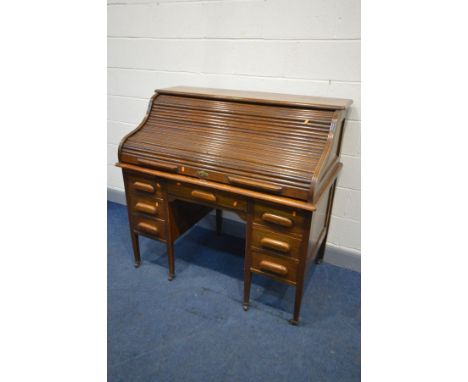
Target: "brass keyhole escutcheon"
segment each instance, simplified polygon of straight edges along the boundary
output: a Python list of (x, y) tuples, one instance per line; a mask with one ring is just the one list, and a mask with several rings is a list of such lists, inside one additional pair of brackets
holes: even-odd
[(198, 172), (197, 170), (197, 174), (200, 178), (204, 178), (208, 177), (209, 174), (207, 174), (209, 173), (203, 170), (199, 170)]

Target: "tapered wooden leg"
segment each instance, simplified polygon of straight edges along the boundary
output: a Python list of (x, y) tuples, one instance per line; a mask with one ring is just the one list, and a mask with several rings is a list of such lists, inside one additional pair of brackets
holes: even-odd
[(132, 231), (131, 234), (132, 245), (134, 254), (134, 265), (137, 269), (141, 264), (141, 259), (140, 254), (139, 241), (138, 234)]
[(330, 189), (327, 210), (327, 214), (326, 218), (325, 227), (326, 231), (325, 236), (316, 256), (315, 261), (316, 264), (321, 264), (323, 261), (324, 256), (325, 252), (327, 239), (331, 217), (332, 210), (333, 206), (334, 197), (336, 186), (336, 180)]
[(169, 268), (168, 280), (171, 281), (174, 279), (175, 275), (174, 256), (174, 249), (173, 242), (169, 241), (168, 240), (167, 244), (168, 266)]
[(216, 209), (216, 231), (218, 235), (221, 234), (222, 230), (222, 218), (223, 220), (222, 214), (222, 210), (220, 209)]
[(252, 239), (253, 213), (253, 205), (252, 201), (248, 201), (247, 209), (246, 240), (245, 247), (244, 270), (244, 285), (243, 308), (246, 312), (249, 307), (250, 292), (252, 273), (250, 269), (252, 261), (251, 244)]
[(326, 247), (326, 235), (325, 238), (319, 249), (315, 259), (315, 263), (317, 264), (321, 264), (323, 261), (324, 256)]
[(303, 288), (303, 281), (301, 280), (296, 286), (295, 298), (294, 311), (293, 316), (289, 321), (290, 324), (294, 325), (298, 325), (299, 321), (300, 312), (302, 300)]
[(250, 270), (250, 265), (248, 268), (246, 265), (244, 272), (244, 289), (243, 304), (243, 308), (246, 312), (248, 310), (249, 306), (250, 293), (251, 281), (252, 274)]

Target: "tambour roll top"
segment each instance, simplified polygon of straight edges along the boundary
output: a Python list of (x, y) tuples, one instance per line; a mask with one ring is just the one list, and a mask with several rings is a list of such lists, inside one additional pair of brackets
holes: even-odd
[(352, 101), (326, 98), (287, 96), (276, 94), (178, 87), (157, 91), (150, 103), (146, 117), (137, 129), (122, 140), (119, 151), (119, 162), (184, 175), (312, 202), (320, 191), (320, 184), (326, 181), (327, 174), (337, 170), (342, 127), (346, 110)]
[(216, 226), (218, 233), (222, 232), (222, 210), (232, 211), (245, 221), (245, 245), (243, 309), (248, 310), (251, 279), (253, 273), (295, 286), (296, 290), (293, 316), (290, 323), (298, 323), (306, 269), (314, 262), (319, 263), (324, 255), (338, 174), (342, 166), (339, 161), (342, 133), (346, 113), (351, 101), (347, 100), (197, 88), (178, 87), (155, 91), (146, 115), (141, 124), (120, 142), (118, 166), (122, 168), (125, 187), (135, 266), (140, 266), (141, 260), (138, 236), (143, 235), (166, 243), (168, 260), (168, 279), (172, 280), (175, 274), (174, 253), (174, 241), (216, 208)]

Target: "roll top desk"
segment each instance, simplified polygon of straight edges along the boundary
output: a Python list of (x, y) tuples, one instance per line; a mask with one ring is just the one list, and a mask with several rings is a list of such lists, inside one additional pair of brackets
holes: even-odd
[(350, 100), (199, 88), (175, 87), (156, 91), (150, 101), (146, 115), (141, 124), (120, 142), (118, 166), (122, 168), (124, 180), (135, 266), (141, 263), (138, 236), (142, 235), (166, 243), (170, 281), (174, 276), (174, 241), (209, 212), (215, 209), (219, 231), (222, 210), (231, 210), (246, 222), (246, 241), (244, 265), (244, 310), (248, 309), (252, 272), (294, 286), (296, 290), (292, 324), (298, 324), (303, 290), (305, 273), (313, 263), (320, 263), (324, 254), (337, 178), (342, 166), (339, 160), (345, 118)]

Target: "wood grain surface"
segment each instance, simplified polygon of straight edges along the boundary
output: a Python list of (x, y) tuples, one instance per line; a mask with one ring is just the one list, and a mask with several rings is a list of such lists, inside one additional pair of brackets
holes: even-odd
[(296, 325), (299, 319), (305, 273), (314, 262), (319, 263), (323, 258), (338, 174), (341, 170), (340, 155), (345, 115), (351, 101), (345, 100), (262, 93), (178, 87), (158, 91), (151, 99), (147, 114), (140, 125), (123, 139), (119, 147), (119, 165), (123, 170), (135, 267), (141, 264), (138, 234), (165, 242), (167, 246), (169, 281), (175, 277), (174, 262), (174, 241), (214, 208), (217, 212), (217, 232), (221, 234), (221, 210), (226, 209), (236, 213), (247, 222), (244, 273), (244, 310), (249, 308), (251, 274), (255, 273), (295, 286), (296, 292), (293, 317), (290, 322)]
[[(287, 105), (288, 97), (278, 104), (265, 104), (266, 97), (246, 98), (237, 93), (235, 97), (220, 99), (221, 95), (201, 92), (193, 98), (193, 87), (188, 94), (179, 90), (163, 90), (155, 97), (143, 124), (137, 131), (129, 135), (120, 148), (120, 161), (146, 167), (177, 173), (269, 192), (304, 200), (309, 200), (312, 181), (320, 165), (327, 165), (321, 159), (327, 146), (337, 108), (344, 108), (349, 102), (335, 100), (335, 109), (330, 109), (333, 103), (328, 100), (328, 108), (319, 109), (315, 102)], [(253, 99), (260, 103), (248, 103)]]

